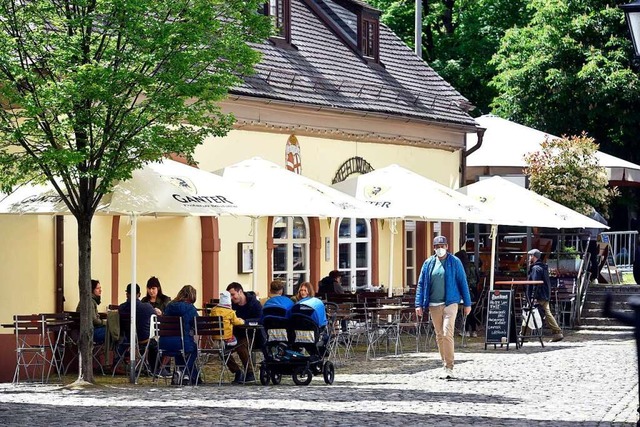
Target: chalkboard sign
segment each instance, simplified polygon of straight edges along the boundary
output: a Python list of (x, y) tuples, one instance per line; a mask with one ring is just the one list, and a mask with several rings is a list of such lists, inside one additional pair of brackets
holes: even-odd
[(486, 329), (485, 350), (488, 344), (506, 344), (508, 349), (510, 342), (515, 342), (517, 347), (517, 338), (515, 335), (515, 319), (513, 311), (512, 290), (496, 290), (488, 294)]

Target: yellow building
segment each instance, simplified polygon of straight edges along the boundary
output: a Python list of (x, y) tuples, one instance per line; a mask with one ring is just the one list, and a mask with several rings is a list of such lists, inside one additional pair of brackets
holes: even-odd
[[(274, 0), (271, 11), (284, 19), (278, 21), (278, 35), (256, 48), (264, 55), (255, 75), (247, 78), (242, 86), (233, 89), (222, 107), (236, 116), (236, 127), (225, 137), (208, 139), (195, 151), (200, 168), (211, 172), (256, 155), (326, 184), (395, 163), (452, 188), (460, 187), (465, 134), (475, 131), (475, 122), (467, 113), (468, 102), (379, 22), (379, 12), (355, 0)], [(258, 275), (257, 294), (266, 296), (268, 284), (273, 278), (285, 278), (289, 294), (300, 281), (316, 283), (332, 269), (344, 271), (343, 285), (352, 289), (375, 285), (392, 286), (396, 294), (415, 283), (423, 260), (431, 253), (430, 242), (435, 232), (449, 236), (452, 251), (458, 250), (459, 228), (453, 224), (401, 222), (393, 249), (395, 262), (392, 284), (388, 283), (390, 230), (388, 221), (341, 218), (334, 219), (269, 217), (258, 220), (259, 246), (252, 249), (260, 267), (254, 272), (241, 260), (253, 239), (250, 218), (140, 217), (138, 223), (137, 280), (143, 290), (149, 276), (158, 276), (167, 295), (174, 296), (183, 285), (193, 284), (203, 305), (234, 280), (251, 290), (252, 274)], [(0, 229), (4, 243), (0, 249), (1, 282), (7, 291), (0, 303), (0, 322), (9, 324), (13, 314), (75, 310), (78, 303), (76, 229), (74, 217), (26, 216), (0, 216)], [(92, 237), (92, 273), (103, 285), (102, 307), (124, 301), (124, 290), (131, 277), (129, 225), (128, 217), (98, 217), (94, 219)], [(15, 364), (14, 339), (9, 328), (0, 333), (0, 380), (10, 380)]]

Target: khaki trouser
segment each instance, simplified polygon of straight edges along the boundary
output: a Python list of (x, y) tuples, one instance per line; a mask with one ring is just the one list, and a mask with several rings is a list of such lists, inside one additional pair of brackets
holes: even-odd
[(537, 302), (543, 309), (545, 314), (545, 318), (547, 323), (553, 334), (562, 334), (562, 330), (557, 323), (550, 309), (549, 301), (545, 300), (537, 300)]
[(455, 322), (458, 310), (458, 304), (452, 304), (447, 306), (443, 305), (429, 307), (429, 311), (436, 335), (436, 341), (443, 364), (445, 368), (453, 369), (454, 363), (454, 340)]
[[(543, 300), (536, 300), (537, 304), (544, 310), (544, 316), (549, 327), (553, 334), (562, 334), (562, 330), (557, 323), (552, 313), (549, 305), (549, 301)], [(531, 329), (523, 325), (521, 329), (520, 334), (525, 336), (531, 334)], [(542, 325), (539, 326), (542, 327)]]

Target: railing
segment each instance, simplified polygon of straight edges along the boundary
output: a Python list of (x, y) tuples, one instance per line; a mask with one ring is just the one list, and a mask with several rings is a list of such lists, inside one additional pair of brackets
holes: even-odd
[(619, 271), (632, 271), (633, 256), (636, 247), (638, 231), (635, 230), (631, 231), (617, 231), (601, 232), (602, 240), (610, 243), (612, 251), (612, 255)]

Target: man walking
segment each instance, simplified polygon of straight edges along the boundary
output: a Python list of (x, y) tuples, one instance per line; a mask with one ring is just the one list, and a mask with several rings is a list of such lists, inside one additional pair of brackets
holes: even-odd
[(528, 252), (530, 268), (528, 276), (528, 280), (533, 281), (543, 281), (543, 285), (529, 285), (526, 290), (529, 300), (533, 301), (541, 307), (544, 311), (546, 321), (553, 334), (551, 342), (561, 341), (564, 337), (561, 329), (558, 325), (549, 307), (550, 291), (550, 281), (548, 269), (548, 265), (542, 261), (541, 251), (537, 249), (533, 249)]
[(456, 257), (448, 252), (448, 244), (445, 236), (436, 236), (433, 242), (435, 254), (426, 260), (422, 267), (417, 286), (415, 303), (418, 319), (428, 310), (436, 333), (436, 340), (444, 368), (444, 379), (454, 379), (454, 336), (455, 322), (458, 310), (458, 305), (462, 299), (464, 306), (463, 312), (465, 317), (471, 312), (471, 300), (465, 271), (461, 261)]

